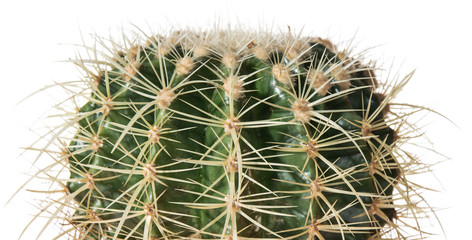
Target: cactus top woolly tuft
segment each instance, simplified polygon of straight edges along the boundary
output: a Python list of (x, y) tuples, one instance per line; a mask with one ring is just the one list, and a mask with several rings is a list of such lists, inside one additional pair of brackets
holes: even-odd
[[(417, 130), (406, 121), (412, 111), (394, 111), (391, 101), (412, 75), (393, 83), (383, 84), (377, 81), (374, 66), (365, 63), (362, 54), (352, 56), (348, 50), (340, 50), (327, 39), (295, 36), (291, 32), (282, 34), (219, 29), (205, 32), (180, 31), (146, 37), (145, 41), (127, 39), (123, 45), (98, 39), (103, 46), (101, 59), (77, 60), (73, 61), (85, 72), (85, 79), (71, 84), (84, 86), (69, 98), (79, 106), (68, 122), (55, 130), (50, 142), (40, 151), (54, 157), (54, 163), (41, 170), (35, 177), (45, 177), (61, 188), (50, 190), (50, 194), (62, 194), (47, 205), (50, 221), (60, 217), (66, 222), (58, 236), (70, 239), (133, 239), (311, 239), (330, 240), (421, 239), (426, 235), (417, 219), (427, 217), (417, 185), (410, 182), (407, 176), (427, 167), (400, 147), (410, 138), (404, 134)], [(62, 176), (49, 173), (56, 168), (62, 169)], [(53, 150), (54, 142), (62, 147), (62, 151)], [(99, 55), (92, 48), (90, 57)]]

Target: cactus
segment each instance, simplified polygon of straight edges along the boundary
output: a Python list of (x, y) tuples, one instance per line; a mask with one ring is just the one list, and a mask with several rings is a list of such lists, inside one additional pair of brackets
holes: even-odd
[[(341, 50), (327, 39), (295, 35), (290, 32), (281, 34), (222, 29), (205, 32), (177, 31), (164, 35), (146, 36), (145, 41), (128, 39), (124, 45), (99, 40), (105, 50), (102, 59), (74, 60), (86, 75), (79, 83), (85, 86), (71, 97), (78, 109), (61, 128), (56, 129), (48, 145), (40, 151), (54, 157), (54, 164), (42, 169), (35, 177), (43, 175), (61, 188), (49, 193), (63, 193), (47, 206), (51, 219), (61, 218), (66, 220), (61, 237), (72, 239), (234, 239), (295, 239), (356, 240), (424, 238), (426, 234), (417, 220), (425, 216), (417, 185), (409, 181), (408, 176), (427, 167), (400, 147), (410, 139), (407, 133), (417, 130), (406, 121), (411, 111), (393, 111), (392, 100), (413, 74), (392, 83), (379, 83), (375, 74), (378, 70), (360, 54), (352, 55), (349, 50)], [(58, 166), (62, 175), (47, 173)], [(51, 150), (54, 142), (61, 146), (61, 151)]]

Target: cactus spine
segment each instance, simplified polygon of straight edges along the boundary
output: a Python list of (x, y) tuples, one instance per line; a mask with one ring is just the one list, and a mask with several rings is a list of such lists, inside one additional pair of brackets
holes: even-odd
[[(69, 224), (61, 235), (74, 239), (309, 239), (339, 240), (410, 239), (404, 228), (411, 228), (419, 238), (425, 237), (418, 222), (409, 223), (401, 217), (421, 218), (425, 215), (418, 205), (417, 186), (407, 179), (414, 169), (423, 167), (415, 158), (399, 148), (408, 139), (400, 133), (411, 126), (406, 124), (406, 118), (410, 113), (391, 113), (390, 106), (392, 100), (411, 75), (391, 86), (377, 83), (374, 67), (363, 63), (363, 56), (350, 56), (347, 50), (339, 51), (336, 46), (326, 39), (240, 30), (216, 30), (205, 32), (180, 31), (147, 37), (145, 43), (129, 40), (125, 46), (105, 43), (104, 61), (79, 59), (74, 62), (84, 70), (86, 87), (70, 99), (83, 103), (73, 117), (59, 132), (73, 129), (73, 135), (55, 134), (53, 138), (64, 147), (60, 154), (48, 148), (43, 150), (56, 157), (56, 165), (66, 169), (68, 178), (47, 177), (62, 187), (64, 195), (57, 199), (53, 218), (64, 215)], [(49, 166), (40, 173), (46, 174)]]

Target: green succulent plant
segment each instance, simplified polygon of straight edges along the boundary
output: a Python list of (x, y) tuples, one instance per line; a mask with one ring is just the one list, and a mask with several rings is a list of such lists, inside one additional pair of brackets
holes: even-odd
[[(53, 156), (54, 163), (41, 170), (35, 177), (43, 176), (61, 188), (49, 192), (59, 194), (47, 207), (50, 218), (46, 226), (58, 217), (66, 221), (59, 236), (69, 239), (149, 239), (311, 239), (330, 240), (423, 239), (425, 235), (417, 219), (425, 217), (425, 209), (420, 206), (424, 200), (418, 194), (419, 186), (410, 182), (408, 176), (428, 167), (400, 147), (410, 139), (407, 133), (417, 131), (407, 120), (412, 111), (394, 111), (392, 100), (413, 74), (400, 80), (383, 83), (378, 81), (375, 73), (379, 70), (365, 60), (363, 54), (352, 54), (349, 49), (340, 51), (330, 40), (287, 33), (275, 34), (262, 31), (230, 30), (219, 29), (205, 32), (179, 31), (137, 39), (127, 39), (123, 45), (98, 39), (103, 48), (99, 58), (96, 48), (90, 48), (92, 59), (80, 59), (72, 61), (84, 72), (84, 79), (71, 85), (83, 87), (69, 98), (77, 105), (76, 113), (64, 115), (70, 119), (54, 132), (46, 147), (39, 152)], [(54, 168), (60, 168), (62, 175), (47, 173)], [(62, 151), (51, 150), (56, 145), (61, 145)]]

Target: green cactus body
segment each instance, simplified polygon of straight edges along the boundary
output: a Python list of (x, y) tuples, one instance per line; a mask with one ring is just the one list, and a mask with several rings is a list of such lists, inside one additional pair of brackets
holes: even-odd
[[(98, 64), (99, 72), (86, 71), (90, 78), (91, 94), (72, 122), (77, 130), (63, 154), (71, 178), (66, 183), (65, 206), (74, 206), (75, 212), (68, 218), (76, 239), (280, 239), (371, 240), (400, 231), (395, 222), (399, 211), (405, 210), (393, 202), (395, 189), (405, 186), (403, 167), (396, 154), (398, 135), (392, 128), (399, 118), (386, 118), (393, 93), (379, 93), (373, 69), (340, 51), (326, 39), (246, 33), (223, 31), (211, 33), (176, 32), (167, 37), (152, 37), (144, 44), (121, 49), (108, 57), (105, 65)], [(411, 203), (405, 195), (404, 201)]]

